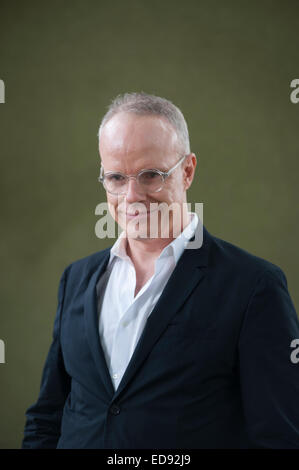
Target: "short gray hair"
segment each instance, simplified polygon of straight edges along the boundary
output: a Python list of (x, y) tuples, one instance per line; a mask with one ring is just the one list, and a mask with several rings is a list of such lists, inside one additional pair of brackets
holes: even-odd
[(133, 92), (118, 95), (110, 104), (107, 111), (102, 120), (99, 128), (98, 135), (99, 139), (103, 127), (112, 117), (118, 113), (123, 112), (131, 113), (139, 115), (155, 115), (165, 117), (170, 123), (176, 131), (181, 148), (184, 154), (190, 154), (190, 142), (187, 124), (183, 115), (179, 108), (170, 101), (164, 98), (142, 92)]

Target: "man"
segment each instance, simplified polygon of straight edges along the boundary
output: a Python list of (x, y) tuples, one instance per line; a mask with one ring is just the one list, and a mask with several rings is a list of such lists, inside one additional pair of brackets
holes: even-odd
[[(130, 93), (116, 98), (103, 118), (99, 132), (99, 146), (101, 158), (101, 181), (104, 185), (111, 213), (124, 230), (113, 246), (73, 263), (65, 269), (59, 285), (58, 307), (54, 324), (53, 339), (44, 368), (38, 401), (28, 409), (22, 448), (107, 448), (111, 449), (248, 448), (299, 448), (299, 366), (290, 360), (292, 340), (299, 337), (298, 319), (288, 291), (285, 275), (280, 268), (210, 234), (195, 213), (187, 211), (185, 195), (193, 180), (196, 164), (196, 155), (190, 152), (188, 132), (184, 117), (177, 107), (165, 99), (143, 93)], [(163, 238), (163, 212), (153, 219), (159, 202), (169, 207), (173, 204), (180, 210), (168, 213), (169, 233)], [(199, 248), (190, 245), (203, 235)], [(153, 228), (157, 230), (157, 236), (150, 236)]]

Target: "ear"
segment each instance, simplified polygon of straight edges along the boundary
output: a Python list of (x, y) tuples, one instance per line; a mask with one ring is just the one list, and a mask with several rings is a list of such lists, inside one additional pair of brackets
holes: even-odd
[(197, 159), (195, 154), (194, 153), (190, 153), (186, 158), (185, 162), (184, 163), (183, 173), (184, 183), (184, 189), (187, 190), (191, 185), (194, 177), (196, 165), (197, 165)]

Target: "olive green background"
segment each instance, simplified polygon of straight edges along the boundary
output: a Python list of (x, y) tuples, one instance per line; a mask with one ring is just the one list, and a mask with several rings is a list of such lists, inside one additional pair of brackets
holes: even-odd
[(119, 93), (141, 90), (168, 98), (181, 108), (189, 126), (191, 147), (199, 159), (195, 180), (188, 194), (189, 202), (204, 202), (204, 223), (210, 232), (278, 265), (285, 271), (295, 308), (299, 309), (298, 272), (299, 265), (298, 238), (299, 105), (290, 102), (290, 81), (298, 77), (299, 2), (290, 0), (272, 1), (129, 0), (9, 1), (0, 0), (0, 77), (6, 84), (6, 103), (0, 105), (1, 203), (1, 309), (0, 338), (6, 342), (6, 364), (0, 364), (0, 448), (17, 448), (21, 445), (26, 409), (37, 399), (43, 366), (50, 343), (57, 302), (57, 288), (63, 269), (73, 261), (112, 244), (114, 240), (99, 240), (93, 231), (98, 217), (94, 212), (97, 204), (105, 200), (105, 193), (98, 183), (99, 161), (97, 146), (98, 125), (110, 101)]

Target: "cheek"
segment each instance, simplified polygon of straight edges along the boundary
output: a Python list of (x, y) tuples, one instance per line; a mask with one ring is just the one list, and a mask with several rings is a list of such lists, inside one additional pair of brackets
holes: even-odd
[(163, 196), (161, 193), (161, 200), (165, 200), (164, 201), (169, 203), (178, 202), (180, 203), (183, 199), (183, 194), (184, 192), (181, 180), (176, 179), (178, 180), (173, 180), (170, 185), (166, 187), (163, 191)]
[(110, 213), (113, 218), (113, 219), (117, 220), (117, 214), (118, 202), (117, 198), (112, 197), (114, 196), (107, 195), (107, 199), (108, 207)]

